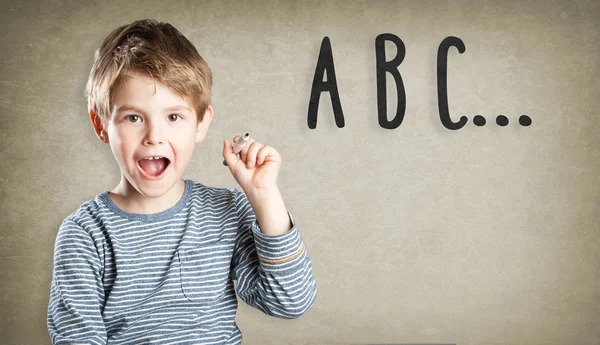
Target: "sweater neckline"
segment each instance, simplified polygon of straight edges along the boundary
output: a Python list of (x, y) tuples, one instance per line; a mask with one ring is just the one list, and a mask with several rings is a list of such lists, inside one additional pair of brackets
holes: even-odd
[(159, 221), (171, 218), (173, 216), (179, 212), (187, 203), (190, 198), (192, 187), (192, 181), (188, 179), (184, 179), (184, 192), (181, 198), (175, 205), (168, 209), (157, 213), (147, 214), (131, 213), (124, 210), (115, 204), (109, 195), (109, 191), (102, 192), (99, 196), (100, 200), (114, 213), (122, 217), (132, 220), (140, 221), (144, 222)]

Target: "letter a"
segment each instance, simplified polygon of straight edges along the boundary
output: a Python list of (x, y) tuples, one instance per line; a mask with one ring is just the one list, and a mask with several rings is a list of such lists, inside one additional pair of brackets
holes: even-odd
[[(316, 128), (317, 122), (317, 116), (320, 97), (322, 92), (329, 91), (332, 103), (335, 121), (338, 128), (344, 127), (345, 123), (339, 96), (335, 73), (331, 46), (329, 38), (325, 36), (322, 42), (313, 81), (308, 111), (308, 127), (312, 129)], [(326, 81), (323, 81), (323, 77), (327, 71), (327, 76)]]

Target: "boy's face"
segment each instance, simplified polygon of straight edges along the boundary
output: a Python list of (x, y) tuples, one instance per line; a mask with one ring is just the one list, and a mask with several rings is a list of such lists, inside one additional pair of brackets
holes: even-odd
[[(202, 122), (198, 123), (196, 111), (193, 106), (163, 84), (154, 81), (148, 76), (137, 73), (130, 77), (125, 77), (125, 82), (114, 92), (110, 118), (107, 127), (95, 124), (97, 135), (104, 128), (104, 137), (100, 137), (103, 142), (109, 143), (122, 173), (122, 183), (127, 180), (130, 185), (146, 197), (158, 197), (167, 193), (176, 183), (180, 182), (182, 174), (192, 155), (195, 145), (204, 139), (212, 117), (212, 106), (207, 109)], [(166, 159), (150, 160), (144, 158), (157, 156), (163, 157)]]

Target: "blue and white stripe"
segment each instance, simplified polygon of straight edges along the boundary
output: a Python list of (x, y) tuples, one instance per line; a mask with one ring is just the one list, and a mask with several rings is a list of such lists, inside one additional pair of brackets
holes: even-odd
[(207, 187), (200, 183), (185, 179), (185, 191), (180, 201), (170, 209), (156, 214), (135, 214), (126, 212), (115, 205), (106, 191), (83, 204), (62, 222), (55, 242), (54, 267), (48, 311), (48, 327), (52, 344), (241, 344), (242, 335), (235, 322), (237, 303), (236, 293), (246, 303), (273, 317), (288, 319), (300, 317), (314, 305), (316, 288), (310, 259), (291, 215), (292, 229), (280, 236), (265, 236), (261, 231), (246, 196), (236, 188)]

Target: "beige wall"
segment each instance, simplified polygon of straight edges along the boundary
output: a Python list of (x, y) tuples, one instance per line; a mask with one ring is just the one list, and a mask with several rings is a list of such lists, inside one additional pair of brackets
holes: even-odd
[[(297, 221), (313, 263), (318, 289), (317, 303), (305, 316), (293, 321), (274, 319), (241, 303), (237, 318), (246, 344), (456, 343), (461, 345), (600, 344), (600, 179), (599, 72), (600, 5), (599, 1), (325, 1), (233, 2), (211, 1), (107, 1), (90, 4), (84, 1), (3, 1), (0, 7), (0, 45), (1, 255), (0, 303), (2, 344), (48, 344), (46, 317), (55, 235), (62, 220), (86, 200), (117, 185), (120, 172), (109, 148), (97, 139), (88, 120), (83, 92), (95, 50), (110, 30), (134, 20), (148, 17), (170, 22), (192, 40), (214, 71), (214, 118), (206, 141), (198, 146), (184, 176), (215, 186), (238, 187), (221, 163), (222, 141), (244, 132), (276, 148), (284, 158), (278, 181), (287, 207)], [(406, 115), (401, 127), (388, 131), (377, 124), (374, 38), (387, 31), (402, 38), (407, 54), (400, 68), (407, 95)], [(321, 97), (317, 129), (307, 127), (308, 100), (322, 37), (330, 37), (346, 127), (336, 128), (328, 93)], [(470, 123), (455, 132), (442, 127), (437, 111), (436, 60), (438, 45), (446, 36), (458, 36), (466, 44), (465, 54), (449, 49), (448, 82), (450, 111), (454, 120), (465, 114)], [(488, 124), (478, 128), (471, 120), (476, 113), (485, 116)], [(505, 114), (511, 123), (504, 128), (495, 124), (496, 115)], [(534, 121), (528, 128), (518, 124), (518, 117), (525, 113)], [(390, 119), (397, 103), (389, 90)]]

